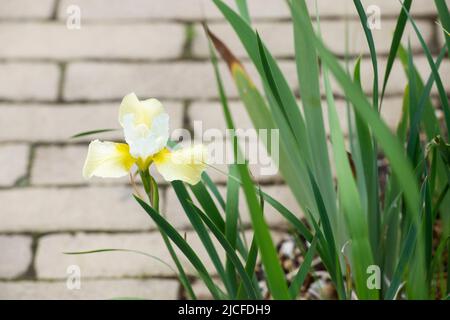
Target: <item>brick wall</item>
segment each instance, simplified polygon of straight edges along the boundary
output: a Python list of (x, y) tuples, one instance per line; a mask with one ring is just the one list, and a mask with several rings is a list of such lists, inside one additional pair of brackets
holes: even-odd
[[(251, 74), (256, 75), (235, 35), (209, 0), (0, 0), (0, 181), (0, 298), (91, 298), (135, 297), (175, 299), (182, 297), (183, 293), (170, 268), (153, 259), (128, 253), (106, 253), (84, 256), (67, 256), (62, 252), (116, 247), (140, 250), (153, 254), (170, 263), (170, 259), (153, 224), (131, 198), (131, 190), (126, 179), (84, 181), (80, 174), (86, 152), (87, 139), (74, 141), (67, 139), (73, 134), (90, 129), (116, 127), (118, 103), (125, 94), (134, 91), (142, 98), (156, 97), (164, 102), (171, 117), (171, 128), (191, 128), (194, 120), (202, 120), (205, 127), (224, 129), (212, 68), (208, 60), (207, 44), (199, 22), (207, 18), (210, 26), (243, 60)], [(349, 31), (349, 55), (363, 55), (362, 73), (365, 87), (370, 92), (371, 72), (367, 46), (355, 11), (350, 0), (331, 1), (319, 0), (318, 4), (324, 38), (331, 49), (343, 59), (346, 53), (345, 32)], [(290, 83), (296, 89), (296, 77), (291, 26), (288, 13), (283, 0), (249, 0), (255, 26), (279, 61)], [(400, 9), (397, 1), (365, 0), (364, 5), (378, 4), (382, 11), (382, 29), (373, 32), (380, 58), (380, 69), (384, 70), (396, 16)], [(435, 53), (444, 41), (435, 22), (434, 6), (427, 0), (416, 0), (413, 11), (427, 42)], [(406, 81), (400, 66), (395, 64), (382, 114), (392, 128), (396, 126), (401, 110), (401, 97)], [(208, 261), (180, 208), (172, 191), (162, 184), (162, 205), (169, 218), (179, 230), (184, 230), (193, 247)], [(298, 207), (288, 189), (277, 177), (261, 177), (268, 192), (298, 213)], [(227, 93), (232, 99), (231, 108), (238, 119), (239, 127), (248, 128), (250, 124), (224, 65), (222, 65)], [(416, 64), (423, 76), (428, 76), (429, 69), (417, 38), (408, 29), (405, 39), (410, 36)], [(66, 268), (73, 263), (81, 267), (82, 290), (66, 290)], [(82, 30), (66, 29), (67, 7), (74, 4), (81, 8)], [(447, 59), (441, 66), (444, 84), (449, 88), (450, 65)], [(283, 226), (274, 212), (268, 212), (268, 221), (275, 229)], [(222, 186), (226, 178), (216, 172), (209, 172)], [(341, 99), (337, 105), (343, 112), (346, 106)], [(193, 269), (183, 260), (190, 274)], [(119, 138), (119, 134), (111, 134), (108, 138)], [(348, 16), (348, 25), (343, 21)]]

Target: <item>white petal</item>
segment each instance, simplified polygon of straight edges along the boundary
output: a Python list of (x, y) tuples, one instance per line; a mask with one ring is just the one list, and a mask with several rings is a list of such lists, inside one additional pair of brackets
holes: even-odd
[(160, 101), (156, 99), (151, 99), (140, 101), (139, 100), (135, 93), (131, 93), (124, 97), (121, 103), (119, 111), (119, 122), (123, 127), (124, 121), (124, 117), (130, 114), (134, 115), (134, 120), (136, 125), (142, 124), (150, 127), (154, 120), (156, 116), (164, 112), (164, 108)]
[(158, 153), (153, 159), (157, 169), (166, 181), (180, 180), (193, 185), (198, 183), (200, 181), (202, 172), (206, 169), (207, 163), (207, 149), (202, 145), (196, 145), (192, 147), (189, 147), (174, 151), (170, 151), (165, 149)]
[(166, 146), (169, 138), (169, 116), (165, 112), (155, 117), (150, 128), (142, 124), (136, 125), (132, 114), (124, 116), (124, 131), (125, 139), (129, 146), (131, 155), (136, 158), (140, 158), (145, 161), (145, 160), (161, 150)]
[(135, 161), (129, 153), (129, 149), (128, 145), (122, 143), (102, 142), (98, 140), (95, 140), (90, 143), (86, 159), (83, 170), (83, 176), (87, 179), (96, 176), (106, 178), (112, 178), (121, 177), (128, 174)]

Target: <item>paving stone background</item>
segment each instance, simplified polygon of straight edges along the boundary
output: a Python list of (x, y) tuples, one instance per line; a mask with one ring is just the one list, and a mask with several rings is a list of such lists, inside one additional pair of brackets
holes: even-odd
[[(129, 253), (103, 253), (94, 255), (68, 256), (63, 252), (116, 247), (146, 251), (172, 264), (155, 226), (132, 199), (128, 179), (84, 181), (81, 175), (88, 139), (70, 140), (70, 136), (81, 131), (117, 126), (117, 110), (121, 97), (134, 90), (141, 98), (156, 97), (163, 101), (171, 117), (171, 128), (192, 129), (194, 121), (202, 121), (204, 128), (225, 129), (212, 68), (208, 59), (207, 43), (200, 24), (205, 18), (214, 32), (225, 41), (242, 60), (252, 76), (258, 78), (237, 38), (210, 0), (0, 0), (0, 299), (105, 299), (117, 297), (134, 297), (170, 299), (184, 298), (184, 294), (171, 269), (154, 259)], [(362, 54), (362, 71), (364, 88), (370, 93), (372, 74), (367, 45), (351, 0), (318, 0), (324, 38), (329, 47), (343, 60), (347, 52), (353, 57)], [(250, 11), (256, 27), (275, 56), (293, 89), (297, 88), (292, 32), (288, 10), (283, 0), (249, 0)], [(384, 70), (396, 16), (400, 11), (398, 1), (364, 0), (364, 6), (379, 5), (382, 13), (382, 29), (373, 31), (380, 59), (380, 70)], [(181, 210), (174, 192), (162, 182), (162, 208), (171, 222), (186, 235), (194, 249), (204, 258), (209, 269), (213, 269)], [(435, 55), (443, 43), (443, 38), (437, 25), (434, 5), (428, 0), (416, 0), (412, 9), (425, 39)], [(401, 66), (395, 63), (382, 114), (392, 129), (400, 118), (402, 95), (406, 81)], [(298, 206), (279, 176), (266, 177), (255, 174), (268, 192), (300, 215)], [(238, 127), (248, 129), (251, 125), (224, 64), (220, 65)], [(416, 36), (408, 28), (403, 42), (410, 39), (418, 70), (426, 78), (430, 71)], [(66, 26), (67, 10), (72, 4), (81, 8), (81, 30), (69, 30)], [(81, 290), (67, 290), (67, 268), (77, 264), (81, 269)], [(274, 238), (279, 239), (285, 226), (275, 213), (267, 211), (267, 220), (274, 229)], [(450, 65), (447, 58), (441, 66), (444, 83), (449, 90)], [(215, 171), (209, 171), (224, 193), (226, 177)], [(344, 131), (348, 132), (345, 120), (345, 101), (339, 100), (338, 106)], [(194, 287), (202, 297), (209, 297), (204, 287), (198, 281)], [(103, 135), (109, 139), (120, 139), (120, 132)], [(243, 222), (248, 225), (249, 219), (242, 204)], [(190, 274), (193, 268), (182, 258)], [(345, 44), (346, 31), (349, 35), (348, 50)], [(308, 0), (312, 11), (314, 1)], [(336, 87), (337, 97), (341, 91)]]

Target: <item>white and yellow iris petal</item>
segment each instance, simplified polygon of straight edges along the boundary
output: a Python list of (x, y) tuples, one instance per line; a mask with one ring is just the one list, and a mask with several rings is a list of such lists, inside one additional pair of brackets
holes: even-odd
[(207, 149), (202, 145), (197, 145), (173, 151), (169, 151), (167, 147), (154, 156), (153, 160), (159, 173), (168, 181), (180, 180), (188, 183), (194, 185), (200, 181), (202, 172), (205, 170), (207, 161)]
[(133, 114), (136, 125), (143, 124), (147, 126), (151, 126), (154, 118), (158, 115), (164, 112), (164, 108), (162, 104), (159, 100), (155, 99), (150, 99), (142, 101), (139, 100), (135, 93), (130, 93), (124, 97), (120, 105), (119, 112), (119, 122), (123, 127), (123, 119), (125, 115)]
[(140, 101), (134, 93), (132, 93), (124, 97), (120, 106), (119, 117), (119, 121), (124, 130), (125, 141), (127, 142), (130, 148), (130, 153), (133, 157), (138, 158), (145, 163), (152, 156), (163, 149), (166, 145), (169, 137), (169, 116), (164, 111), (162, 104), (156, 99), (151, 99)]
[(162, 113), (154, 118), (151, 127), (142, 124), (136, 125), (134, 124), (132, 115), (125, 115), (124, 120), (124, 132), (125, 140), (128, 144), (130, 148), (130, 153), (133, 157), (142, 159), (144, 161), (164, 148), (167, 144), (169, 136), (169, 117), (167, 113)]
[(98, 140), (95, 140), (90, 143), (87, 156), (83, 170), (83, 177), (87, 179), (91, 178), (92, 176), (96, 176), (104, 178), (114, 178), (126, 176), (135, 162), (135, 159), (129, 154), (129, 147), (127, 144), (110, 142), (102, 142)]

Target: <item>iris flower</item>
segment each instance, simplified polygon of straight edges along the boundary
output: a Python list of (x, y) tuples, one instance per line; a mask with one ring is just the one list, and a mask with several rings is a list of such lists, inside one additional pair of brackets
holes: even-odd
[(192, 184), (198, 183), (202, 172), (206, 167), (206, 148), (202, 145), (196, 145), (172, 151), (167, 145), (169, 140), (169, 116), (165, 111), (163, 105), (156, 99), (151, 99), (140, 101), (135, 94), (131, 93), (124, 97), (121, 103), (119, 113), (119, 122), (123, 129), (125, 141), (127, 143), (119, 143), (95, 140), (90, 143), (87, 156), (83, 170), (83, 175), (87, 180), (93, 176), (105, 178), (116, 178), (128, 175), (135, 163), (141, 172), (147, 171), (153, 163), (166, 181), (180, 180)]

